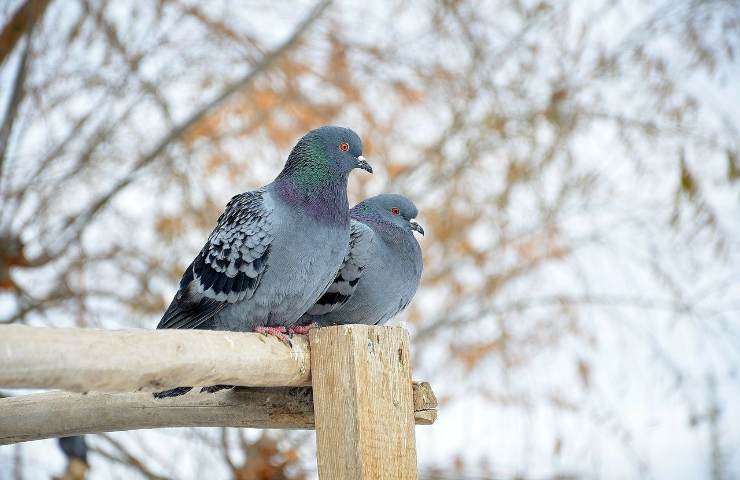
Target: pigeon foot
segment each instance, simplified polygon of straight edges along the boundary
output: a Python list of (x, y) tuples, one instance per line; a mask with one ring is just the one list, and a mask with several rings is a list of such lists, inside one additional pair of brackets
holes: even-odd
[(286, 334), (286, 327), (282, 326), (277, 327), (259, 326), (254, 329), (255, 332), (276, 337), (276, 338), (290, 347), (292, 347), (292, 342), (291, 344), (290, 339)]
[(318, 324), (314, 323), (310, 323), (312, 324), (301, 326), (293, 326), (288, 328), (288, 333), (291, 334), (299, 334), (303, 335), (308, 334), (308, 333), (311, 329), (319, 327), (318, 326)]

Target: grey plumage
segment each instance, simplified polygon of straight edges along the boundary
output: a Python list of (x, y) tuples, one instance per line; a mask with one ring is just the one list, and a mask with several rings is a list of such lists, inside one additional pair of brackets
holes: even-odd
[(349, 300), (355, 290), (363, 272), (372, 258), (373, 251), (372, 247), (374, 234), (371, 228), (363, 223), (353, 219), (350, 226), (350, 232), (349, 249), (335, 278), (316, 304), (311, 307), (307, 313), (313, 316), (322, 316), (338, 309)]
[[(240, 194), (232, 198), (201, 251), (183, 275), (178, 292), (157, 328), (204, 328), (222, 330), (249, 331), (258, 326), (291, 326), (313, 304), (333, 278), (348, 248), (349, 222), (346, 194), (347, 177), (352, 168), (363, 167), (361, 140), (352, 130), (336, 127), (322, 127), (307, 134), (296, 145), (282, 173), (274, 182), (260, 189)], [(348, 144), (352, 148), (346, 152), (340, 149), (341, 144)]]
[(58, 445), (68, 459), (69, 460), (76, 459), (81, 461), (87, 465), (87, 453), (88, 451), (85, 438), (84, 436), (73, 436), (71, 437), (62, 437), (58, 438)]
[[(269, 260), (273, 238), (271, 217), (274, 211), (272, 203), (266, 201), (266, 188), (237, 195), (232, 198), (200, 253), (187, 269), (180, 283), (180, 288), (157, 328), (197, 328), (215, 318), (225, 309), (252, 297), (261, 281)], [(211, 322), (206, 326), (217, 327), (227, 325), (217, 322)], [(245, 323), (244, 327), (249, 328), (251, 324)]]
[(346, 191), (348, 175), (354, 167), (373, 172), (362, 156), (362, 142), (352, 130), (338, 127), (322, 127), (306, 134), (293, 149), (280, 175), (271, 183), (262, 188), (237, 195), (231, 199), (201, 251), (186, 270), (181, 280), (179, 289), (157, 328), (192, 328), (239, 331), (250, 331), (258, 327), (290, 327), (295, 325), (303, 313), (313, 304), (332, 281), (348, 249), (350, 218)]
[(421, 249), (413, 234), (415, 230), (423, 234), (423, 229), (413, 220), (418, 213), (414, 204), (407, 198), (394, 194), (382, 194), (359, 203), (351, 211), (352, 220), (348, 252), (333, 282), (322, 296), (301, 319), (302, 324), (315, 323), (319, 325), (358, 323), (363, 324), (383, 324), (403, 310), (410, 302), (418, 287), (422, 271)]

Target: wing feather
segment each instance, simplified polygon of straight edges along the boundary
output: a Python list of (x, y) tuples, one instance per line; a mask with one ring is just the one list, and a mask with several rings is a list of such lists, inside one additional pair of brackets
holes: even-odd
[(370, 260), (371, 250), (374, 234), (371, 228), (359, 221), (352, 219), (350, 227), (350, 233), (349, 250), (335, 278), (322, 296), (308, 311), (308, 315), (322, 315), (333, 311), (345, 304), (353, 294), (362, 277), (363, 272)]
[(197, 328), (229, 305), (251, 298), (258, 287), (268, 264), (272, 239), (270, 216), (271, 210), (266, 204), (265, 190), (261, 189), (238, 195), (232, 198), (200, 253), (185, 271), (180, 283), (180, 288), (160, 322), (157, 328)]

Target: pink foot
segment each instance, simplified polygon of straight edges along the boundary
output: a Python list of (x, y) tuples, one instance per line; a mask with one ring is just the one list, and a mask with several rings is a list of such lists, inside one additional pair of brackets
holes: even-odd
[(289, 338), (286, 334), (286, 328), (283, 326), (275, 327), (259, 326), (255, 327), (254, 331), (262, 334), (274, 336), (287, 345), (292, 346)]
[(288, 328), (288, 333), (293, 334), (299, 334), (304, 335), (308, 333), (311, 329), (316, 328), (319, 326), (315, 323), (311, 323), (311, 324), (303, 326), (293, 326)]

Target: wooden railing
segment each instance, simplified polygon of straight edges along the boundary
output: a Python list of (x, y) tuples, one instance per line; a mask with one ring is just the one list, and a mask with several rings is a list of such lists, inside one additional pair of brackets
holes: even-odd
[[(251, 333), (181, 330), (131, 330), (61, 329), (0, 325), (0, 388), (62, 389), (68, 392), (47, 392), (0, 399), (0, 444), (80, 434), (148, 428), (215, 426), (296, 429), (316, 429), (319, 477), (323, 479), (416, 479), (415, 425), (429, 425), (436, 420), (437, 401), (428, 383), (411, 381), (409, 334), (401, 328), (351, 325), (313, 329), (308, 336), (293, 336), (290, 347), (272, 337)], [(239, 385), (238, 389), (202, 394), (198, 388), (180, 397), (156, 399), (149, 392), (184, 386), (204, 386), (218, 384)]]

